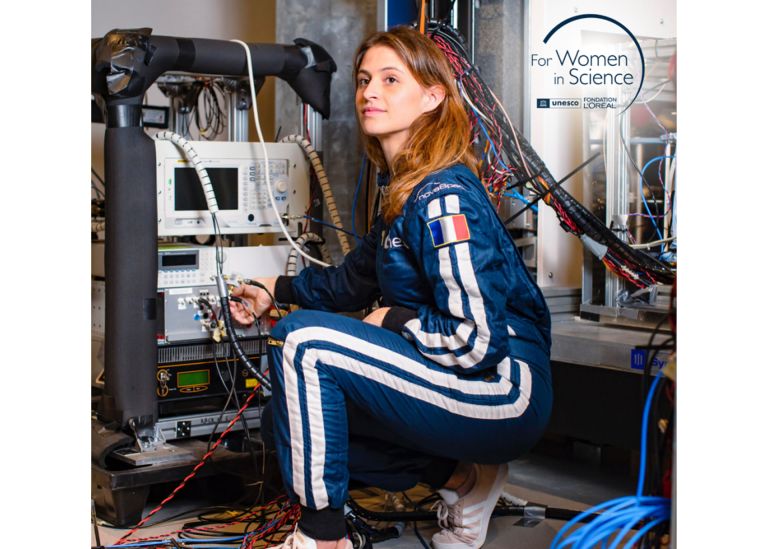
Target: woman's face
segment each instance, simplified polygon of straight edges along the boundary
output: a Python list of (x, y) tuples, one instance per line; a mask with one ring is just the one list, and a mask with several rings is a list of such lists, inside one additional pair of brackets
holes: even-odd
[(367, 135), (379, 138), (384, 146), (384, 140), (398, 142), (400, 146), (407, 140), (411, 124), (422, 114), (432, 110), (438, 106), (444, 95), (440, 87), (424, 88), (419, 84), (395, 51), (386, 46), (377, 45), (370, 48), (364, 55), (357, 73), (356, 108), (362, 131)]

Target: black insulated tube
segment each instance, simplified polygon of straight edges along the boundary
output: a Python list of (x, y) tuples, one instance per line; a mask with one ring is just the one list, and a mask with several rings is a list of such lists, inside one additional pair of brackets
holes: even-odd
[[(437, 521), (436, 511), (416, 511), (388, 512), (372, 511), (361, 506), (351, 498), (346, 503), (356, 515), (367, 520), (379, 522), (392, 522)], [(558, 508), (553, 508), (535, 505), (528, 506), (496, 506), (492, 513), (491, 517), (510, 516), (526, 516), (526, 511), (534, 508), (544, 510), (543, 518), (548, 519), (567, 521), (572, 519), (581, 514), (582, 511)], [(600, 516), (594, 512), (581, 518), (579, 522), (587, 523)]]
[(217, 284), (219, 291), (221, 306), (228, 337), (232, 348), (237, 358), (259, 382), (265, 388), (271, 391), (271, 383), (251, 361), (244, 352), (238, 340), (233, 326), (229, 304), (227, 289), (222, 276), (218, 274), (217, 279)]
[[(151, 428), (157, 418), (156, 387), (157, 346), (156, 339), (157, 283), (157, 218), (155, 182), (155, 146), (153, 140), (145, 134), (141, 127), (110, 127), (105, 132), (105, 163), (109, 197), (106, 207), (105, 276), (106, 281), (105, 340), (105, 384), (99, 412), (100, 419), (126, 427), (129, 419), (133, 418), (138, 431), (143, 427)], [(144, 162), (135, 162), (138, 157)]]
[[(225, 76), (248, 76), (246, 53), (240, 44), (226, 40), (161, 36), (153, 36), (150, 28), (113, 30), (102, 38), (92, 40), (92, 93), (100, 95), (107, 101), (142, 96), (160, 75), (168, 71), (176, 71)], [(330, 96), (331, 76), (336, 70), (336, 63), (324, 48), (306, 39), (297, 38), (293, 45), (273, 44), (248, 44), (252, 60), (254, 77), (275, 76), (287, 82), (299, 96), (327, 119), (331, 113)]]

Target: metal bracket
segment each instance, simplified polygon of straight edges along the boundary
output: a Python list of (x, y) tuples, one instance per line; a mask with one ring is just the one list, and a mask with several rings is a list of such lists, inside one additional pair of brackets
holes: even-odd
[(135, 467), (150, 465), (157, 465), (182, 462), (188, 462), (193, 463), (196, 459), (194, 453), (190, 450), (163, 443), (162, 445), (149, 450), (136, 452), (135, 449), (128, 449), (116, 450), (112, 456)]
[(136, 440), (139, 452), (149, 452), (153, 451), (165, 443), (165, 437), (156, 422), (154, 426), (151, 436), (140, 435), (137, 430), (134, 418), (130, 418), (128, 423)]
[(619, 306), (623, 307), (642, 304), (651, 305), (656, 303), (658, 292), (658, 286), (654, 285), (643, 288), (631, 293), (627, 290), (623, 290), (617, 295), (617, 299)]
[[(222, 78), (220, 81), (224, 90), (230, 94), (230, 100), (237, 111), (249, 110), (251, 106), (250, 82), (248, 78)], [(254, 77), (255, 89), (255, 93), (258, 94), (265, 81), (265, 77), (256, 75)]]
[(159, 424), (153, 426), (152, 435), (139, 435), (134, 419), (132, 417), (128, 422), (136, 440), (136, 447), (115, 450), (112, 454), (115, 458), (135, 466), (154, 465), (188, 461), (194, 461), (195, 457), (192, 451), (174, 446), (167, 443)]
[(203, 82), (193, 76), (168, 74), (162, 77), (158, 78), (157, 83), (159, 89), (165, 96), (171, 99), (172, 105), (175, 110), (182, 114), (188, 114), (196, 105), (196, 101), (203, 86)]

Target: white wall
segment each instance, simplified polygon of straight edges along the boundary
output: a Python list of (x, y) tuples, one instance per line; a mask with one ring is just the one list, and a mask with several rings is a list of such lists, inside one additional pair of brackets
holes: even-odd
[[(275, 0), (91, 0), (91, 38), (101, 37), (111, 30), (117, 28), (124, 29), (150, 27), (155, 35), (175, 36), (193, 38), (222, 39), (238, 39), (252, 43), (273, 43), (275, 39)], [(265, 136), (274, 136), (274, 83), (272, 78), (268, 78), (257, 99), (261, 124)], [(91, 154), (93, 167), (103, 176), (103, 124), (92, 124)], [(149, 104), (168, 105), (168, 100), (153, 86), (148, 95)], [(252, 131), (254, 124), (249, 120)]]
[[(621, 22), (639, 39), (676, 37), (676, 2), (672, 0), (650, 0), (643, 2), (600, 0), (531, 0), (529, 4), (529, 53), (526, 57), (528, 61), (529, 89), (530, 141), (556, 180), (561, 178), (584, 161), (582, 137), (582, 117), (585, 111), (577, 109), (559, 110), (536, 109), (535, 97), (581, 97), (580, 88), (555, 87), (552, 83), (552, 71), (530, 69), (530, 52), (551, 51), (553, 43), (564, 44), (572, 51), (578, 49), (585, 31), (614, 34), (626, 36), (619, 28), (609, 22), (592, 19), (584, 19), (562, 27), (545, 47), (542, 40), (552, 28), (562, 21), (575, 15), (592, 13), (608, 16)], [(562, 230), (551, 208), (542, 206), (539, 210), (539, 245), (537, 262), (538, 282), (541, 286), (581, 286), (582, 245), (578, 239)], [(582, 199), (582, 174), (576, 174), (563, 187), (577, 198)]]

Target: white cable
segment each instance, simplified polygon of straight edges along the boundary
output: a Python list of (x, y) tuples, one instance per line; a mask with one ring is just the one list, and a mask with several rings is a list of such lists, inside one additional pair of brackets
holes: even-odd
[(256, 100), (255, 87), (253, 76), (252, 62), (250, 50), (247, 44), (234, 38), (232, 42), (240, 44), (245, 50), (247, 62), (254, 121), (264, 157), (264, 166), (265, 178), (269, 199), (279, 225), (284, 235), (293, 248), (297, 250), (301, 255), (312, 262), (325, 267), (331, 266), (329, 264), (312, 257), (301, 249), (290, 235), (282, 220), (281, 216), (274, 199), (269, 172), (269, 160), (258, 116), (258, 109)]
[[(321, 237), (315, 233), (307, 232), (299, 236), (296, 240), (297, 244), (303, 247), (308, 242), (320, 243), (321, 254), (324, 259), (328, 259), (329, 255)], [(289, 253), (286, 265), (286, 276), (293, 276), (297, 274), (297, 254), (295, 250), (291, 250)]]
[(651, 102), (657, 98), (662, 92), (666, 87), (667, 82), (666, 84), (665, 82), (656, 93), (650, 98), (646, 100), (642, 101), (635, 101), (635, 103), (640, 104), (646, 104)]
[[(670, 234), (672, 231), (672, 224), (674, 216), (673, 206), (671, 196), (675, 191), (675, 178), (677, 154), (673, 154), (669, 172), (665, 186), (669, 193), (670, 197), (670, 208), (665, 214), (665, 225), (669, 230)], [(667, 245), (667, 252), (669, 248)]]
[(478, 115), (485, 120), (492, 125), (495, 124), (477, 108), (471, 100), (465, 91), (464, 87), (460, 79), (457, 81), (458, 87), (460, 94), (464, 100), (475, 112)]
[[(469, 105), (476, 115), (487, 121), (490, 127), (496, 124), (483, 114), (474, 104), (466, 93), (460, 79), (457, 82), (457, 86), (461, 96), (465, 102)], [(501, 157), (500, 153), (495, 150), (495, 148), (491, 148), (491, 150), (498, 159), (503, 162), (503, 158)], [(498, 173), (502, 173), (506, 177), (513, 175), (514, 174), (510, 171), (507, 173), (498, 172), (492, 165), (491, 168)]]
[(507, 170), (501, 171), (491, 165), (492, 166), (489, 166), (493, 171), (500, 175), (505, 177), (509, 177), (514, 176), (514, 172), (510, 171), (512, 170)]
[(676, 240), (676, 236), (672, 236), (664, 239), (657, 240), (652, 242), (637, 244), (630, 245), (631, 248), (636, 249), (645, 249)]
[(216, 197), (209, 176), (198, 155), (189, 141), (180, 135), (174, 132), (165, 130), (158, 132), (155, 137), (159, 140), (169, 140), (182, 149), (187, 159), (191, 161), (197, 173), (203, 188), (208, 208), (211, 214), (215, 215), (219, 210)]
[[(339, 215), (332, 190), (324, 168), (318, 154), (310, 142), (306, 139), (299, 135), (289, 135), (280, 140), (281, 142), (292, 143), (296, 143), (301, 146), (310, 162), (319, 182), (332, 223), (337, 227), (343, 229), (342, 221)], [(349, 253), (350, 248), (347, 236), (343, 231), (335, 231), (344, 256)]]
[[(603, 129), (601, 141), (602, 149), (603, 153), (607, 150), (607, 127), (609, 119), (608, 110), (606, 109), (605, 115), (603, 123)], [(604, 174), (608, 174), (608, 155), (602, 153), (603, 161)], [(620, 126), (621, 118), (625, 114), (621, 112), (618, 116)], [(627, 169), (628, 169), (625, 165), (625, 173)], [(621, 129), (619, 126), (619, 132)]]
[(667, 189), (669, 189), (670, 194), (674, 191), (674, 180), (676, 168), (676, 161), (678, 155), (674, 154), (670, 165), (670, 169), (666, 184)]
[(529, 503), (527, 500), (520, 498), (512, 494), (508, 490), (503, 490), (501, 495), (501, 499), (508, 505), (521, 506), (519, 507), (525, 506)]
[(169, 140), (182, 149), (188, 161), (192, 162), (202, 186), (205, 195), (207, 206), (211, 216), (215, 239), (216, 266), (218, 275), (221, 275), (223, 267), (223, 253), (221, 241), (221, 236), (216, 213), (217, 214), (219, 210), (216, 197), (207, 171), (191, 143), (186, 139), (180, 135), (174, 132), (165, 130), (157, 133), (154, 137), (159, 140)]

